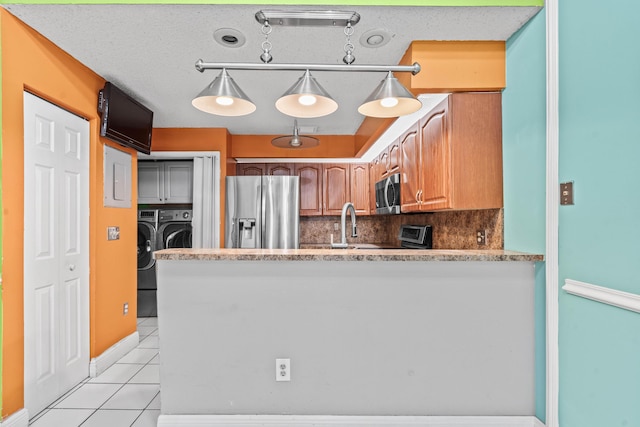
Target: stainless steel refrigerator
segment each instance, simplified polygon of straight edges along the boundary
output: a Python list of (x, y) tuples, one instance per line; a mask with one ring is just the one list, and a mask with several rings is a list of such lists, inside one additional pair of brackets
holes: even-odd
[(299, 248), (299, 207), (300, 201), (299, 176), (228, 176), (226, 183), (225, 248), (271, 248), (294, 249)]

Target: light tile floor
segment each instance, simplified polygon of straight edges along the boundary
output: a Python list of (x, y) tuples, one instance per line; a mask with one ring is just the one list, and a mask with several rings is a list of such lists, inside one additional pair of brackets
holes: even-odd
[(156, 427), (160, 409), (160, 398), (157, 318), (138, 318), (138, 329), (140, 340), (139, 345), (98, 377), (85, 380), (30, 420), (29, 426), (39, 427)]

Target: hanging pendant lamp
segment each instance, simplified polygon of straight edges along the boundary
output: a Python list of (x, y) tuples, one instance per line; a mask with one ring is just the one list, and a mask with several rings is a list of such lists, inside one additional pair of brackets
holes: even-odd
[(239, 87), (229, 75), (225, 69), (222, 69), (221, 73), (201, 92), (192, 101), (192, 105), (199, 110), (209, 113), (224, 116), (241, 116), (249, 114), (255, 111), (256, 107), (248, 97)]
[(394, 77), (390, 70), (386, 77), (358, 109), (358, 112), (366, 116), (382, 118), (390, 118), (410, 114), (417, 111), (421, 108), (422, 103), (417, 99)]
[(332, 113), (337, 110), (338, 104), (332, 98), (311, 75), (309, 70), (306, 70), (304, 75), (281, 97), (275, 103), (277, 109), (283, 113), (293, 117), (312, 118), (325, 116)]
[(294, 120), (293, 135), (280, 136), (275, 138), (271, 141), (272, 145), (282, 148), (310, 148), (319, 145), (319, 140), (314, 137), (303, 135), (299, 135), (299, 130), (297, 124), (297, 120)]

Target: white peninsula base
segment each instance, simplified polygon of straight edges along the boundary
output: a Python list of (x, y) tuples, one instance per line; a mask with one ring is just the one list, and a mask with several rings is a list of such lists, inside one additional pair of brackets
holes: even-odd
[[(534, 416), (534, 262), (446, 261), (262, 261), (187, 259), (175, 260), (158, 257), (158, 310), (160, 347), (161, 413), (158, 426), (269, 426), (274, 425), (353, 426), (499, 426), (532, 427), (540, 425)], [(276, 381), (275, 359), (289, 358), (291, 381)]]

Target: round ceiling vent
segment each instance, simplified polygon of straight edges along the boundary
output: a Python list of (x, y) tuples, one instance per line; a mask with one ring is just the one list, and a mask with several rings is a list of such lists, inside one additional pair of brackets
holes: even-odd
[(377, 48), (385, 45), (395, 36), (387, 30), (383, 29), (375, 29), (364, 32), (360, 38), (360, 44), (365, 47), (372, 48)]
[(235, 48), (241, 47), (246, 41), (246, 37), (239, 31), (235, 29), (229, 28), (220, 28), (214, 32), (213, 36), (215, 41), (221, 45), (226, 47)]

